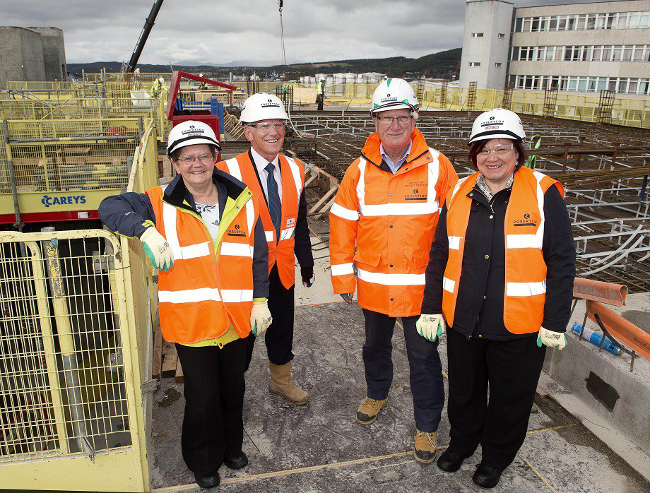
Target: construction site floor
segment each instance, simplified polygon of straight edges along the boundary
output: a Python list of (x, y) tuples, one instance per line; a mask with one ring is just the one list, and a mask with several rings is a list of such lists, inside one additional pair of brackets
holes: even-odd
[[(365, 427), (355, 422), (356, 408), (366, 394), (361, 349), (364, 341), (363, 316), (359, 305), (347, 305), (331, 292), (326, 249), (318, 250), (318, 240), (314, 237), (316, 265), (316, 283), (310, 290), (297, 285), (296, 300), (293, 376), (295, 381), (310, 393), (311, 401), (307, 406), (296, 407), (268, 392), (268, 366), (264, 344), (258, 341), (246, 380), (244, 411), (245, 436), (243, 448), (249, 458), (249, 466), (235, 472), (222, 465), (220, 490), (230, 492), (293, 491), (297, 492), (344, 491), (348, 492), (465, 491), (481, 491), (470, 479), (480, 459), (480, 449), (454, 474), (444, 473), (435, 464), (421, 465), (413, 460), (412, 451), (415, 428), (404, 340), (398, 323), (393, 340), (394, 378), (388, 405), (374, 424)], [(650, 491), (650, 483), (551, 398), (537, 395), (535, 412), (531, 414), (528, 435), (515, 461), (504, 473), (495, 492), (633, 492)], [(159, 491), (199, 491), (192, 475), (181, 458), (180, 439), (184, 403), (182, 384), (171, 379), (162, 379), (154, 395), (152, 487)], [(445, 408), (438, 435), (440, 452), (449, 444), (449, 425)], [(447, 366), (444, 336), (439, 349), (445, 373)]]

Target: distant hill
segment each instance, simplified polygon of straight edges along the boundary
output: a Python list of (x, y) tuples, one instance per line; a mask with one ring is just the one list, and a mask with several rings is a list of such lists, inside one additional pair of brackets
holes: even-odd
[[(384, 73), (390, 76), (418, 77), (423, 75), (430, 78), (440, 78), (451, 79), (460, 61), (462, 48), (449, 50), (427, 55), (416, 59), (403, 57), (397, 57), (373, 59), (360, 59), (272, 66), (264, 67), (241, 66), (237, 67), (218, 67), (205, 65), (197, 66), (174, 66), (173, 69), (214, 76), (224, 76), (231, 72), (238, 75), (247, 74), (254, 72), (260, 75), (267, 74), (283, 74), (287, 78), (293, 78), (303, 75), (313, 75), (319, 73), (353, 72), (357, 73), (374, 72)], [(83, 70), (89, 72), (98, 72), (103, 68), (110, 72), (118, 72), (121, 68), (121, 62), (114, 62), (67, 63), (68, 72), (79, 73)], [(142, 72), (171, 72), (170, 65), (139, 64), (138, 66)]]

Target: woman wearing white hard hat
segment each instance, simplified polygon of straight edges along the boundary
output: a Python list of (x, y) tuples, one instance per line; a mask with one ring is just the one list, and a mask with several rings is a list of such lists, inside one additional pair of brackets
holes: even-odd
[(476, 484), (488, 488), (496, 486), (504, 469), (513, 461), (526, 436), (529, 415), (547, 347), (561, 349), (566, 345), (565, 329), (569, 320), (575, 265), (575, 252), (570, 222), (563, 199), (563, 185), (544, 174), (525, 167), (524, 130), (519, 117), (507, 109), (494, 109), (478, 116), (473, 125), (469, 143), (469, 158), (479, 171), (459, 181), (441, 213), (426, 273), (426, 285), (418, 331), (426, 339), (442, 334), (446, 326), (449, 373), (448, 415), (450, 422), (450, 445), (436, 462), (443, 471), (456, 472), (481, 444), (482, 458), (472, 478)]
[(167, 187), (152, 187), (144, 193), (125, 193), (104, 199), (99, 208), (100, 218), (108, 228), (122, 235), (139, 238), (152, 265), (159, 270), (159, 317), (163, 338), (176, 345), (185, 378), (184, 394), (186, 401), (181, 443), (183, 457), (200, 487), (209, 488), (219, 484), (218, 470), (222, 463), (232, 469), (244, 467), (249, 461), (242, 450), (243, 434), (242, 410), (244, 391), (244, 369), (246, 357), (246, 339), (250, 332), (260, 335), (272, 322), (267, 305), (268, 289), (267, 265), (268, 249), (257, 205), (250, 190), (241, 182), (215, 167), (219, 143), (213, 130), (203, 122), (186, 121), (170, 130), (167, 151), (177, 175)]

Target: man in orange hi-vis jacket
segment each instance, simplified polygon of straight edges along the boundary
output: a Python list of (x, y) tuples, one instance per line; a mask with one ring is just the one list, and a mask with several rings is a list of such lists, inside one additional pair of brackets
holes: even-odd
[(384, 80), (373, 93), (371, 114), (377, 130), (367, 140), (360, 156), (346, 171), (330, 213), (330, 232), (331, 272), (334, 291), (350, 303), (354, 292), (358, 288), (358, 303), (364, 309), (366, 338), (363, 354), (368, 394), (357, 410), (356, 422), (366, 425), (373, 423), (381, 409), (386, 406), (393, 375), (391, 341), (396, 318), (402, 318), (409, 365), (416, 426), (414, 455), (417, 461), (429, 464), (435, 459), (437, 446), (436, 437), (444, 401), (444, 389), (437, 341), (428, 341), (417, 334), (415, 324), (419, 316), (430, 249), (441, 208), (447, 195), (458, 178), (449, 160), (441, 153), (428, 147), (421, 132), (415, 128), (419, 106), (414, 91), (406, 81), (395, 78)]

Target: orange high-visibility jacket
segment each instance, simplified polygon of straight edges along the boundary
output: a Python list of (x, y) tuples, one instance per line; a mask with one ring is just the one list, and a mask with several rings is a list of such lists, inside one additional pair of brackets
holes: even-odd
[[(421, 132), (415, 129), (412, 135), (411, 151), (406, 161), (394, 175), (389, 171), (381, 170), (380, 138), (375, 132), (367, 140), (360, 157), (347, 169), (330, 212), (330, 249), (332, 282), (335, 293), (353, 293), (358, 285), (358, 302), (361, 307), (393, 317), (419, 315), (423, 298), (425, 272), (441, 206), (448, 192), (458, 178), (449, 160), (441, 153), (428, 147)], [(357, 265), (357, 277), (355, 281), (353, 262)]]
[(235, 201), (229, 196), (222, 215), (216, 247), (200, 216), (189, 210), (176, 207), (163, 200), (163, 187), (154, 187), (147, 190), (155, 216), (155, 227), (166, 239), (174, 254), (174, 267), (167, 272), (159, 271), (159, 309), (161, 329), (165, 341), (188, 344), (222, 336), (232, 324), (242, 339), (250, 333), (250, 316), (253, 300), (253, 277), (254, 227), (259, 215), (251, 190), (245, 188)]
[(294, 259), (295, 231), (298, 214), (299, 199), (304, 187), (304, 166), (301, 161), (279, 154), (279, 159), (282, 184), (282, 215), (279, 242), (268, 208), (264, 193), (257, 177), (255, 166), (248, 151), (231, 159), (217, 163), (217, 167), (245, 183), (257, 199), (268, 245), (269, 274), (273, 266), (277, 262), (279, 276), (283, 286), (288, 289), (295, 284), (295, 263)]
[[(514, 180), (505, 218), (504, 232), (505, 236), (505, 269), (504, 324), (507, 330), (516, 334), (533, 333), (539, 331), (544, 315), (547, 267), (543, 257), (544, 215), (544, 193), (552, 186), (557, 186), (563, 196), (565, 191), (560, 183), (541, 173), (522, 166), (514, 175)], [(454, 317), (461, 274), (466, 231), (468, 226), (472, 200), (470, 196), (479, 176), (478, 172), (459, 181), (455, 187), (447, 202), (447, 228), (449, 244), (449, 255), (443, 279), (443, 313), (449, 326), (453, 326)]]

